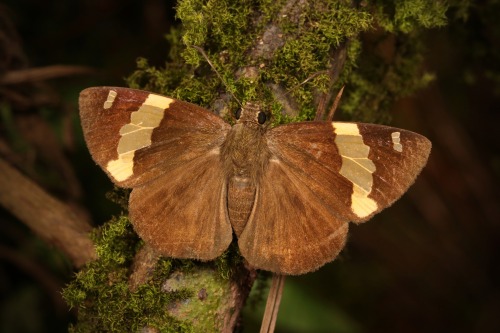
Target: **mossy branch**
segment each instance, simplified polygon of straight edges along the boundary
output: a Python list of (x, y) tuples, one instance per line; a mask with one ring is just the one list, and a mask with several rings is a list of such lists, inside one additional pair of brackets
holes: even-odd
[[(258, 1), (180, 0), (176, 9), (182, 26), (171, 31), (167, 38), (171, 45), (170, 60), (164, 68), (150, 67), (146, 59), (139, 59), (138, 68), (127, 80), (130, 86), (157, 92), (206, 107), (231, 121), (230, 111), (238, 106), (232, 95), (243, 101), (258, 101), (272, 111), (275, 124), (293, 121), (314, 119), (316, 111), (328, 108), (343, 85), (346, 89), (340, 106), (341, 116), (359, 121), (380, 121), (388, 118), (386, 110), (392, 101), (421, 87), (433, 77), (422, 70), (423, 52), (421, 37), (422, 30), (446, 24), (444, 14), (449, 6), (447, 2), (426, 0), (374, 1), (298, 0)], [(65, 291), (66, 300), (80, 310), (80, 322), (72, 329), (76, 332), (102, 331), (115, 332), (135, 330), (146, 326), (160, 332), (232, 332), (255, 275), (253, 271), (246, 268), (234, 245), (214, 263), (160, 259), (136, 238), (126, 217), (120, 217), (100, 230), (97, 237), (99, 260), (89, 265)], [(188, 45), (201, 46), (222, 77), (223, 83), (198, 51)]]

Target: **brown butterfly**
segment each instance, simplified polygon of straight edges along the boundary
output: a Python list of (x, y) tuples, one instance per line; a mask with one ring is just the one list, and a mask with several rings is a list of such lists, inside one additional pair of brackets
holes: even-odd
[(138, 235), (164, 256), (208, 260), (216, 258), (226, 250), (236, 233), (241, 254), (253, 267), (283, 274), (300, 274), (312, 271), (333, 260), (345, 244), (349, 221), (364, 222), (399, 198), (413, 182), (427, 161), (432, 144), (424, 137), (412, 132), (380, 125), (337, 122), (300, 122), (269, 128), (269, 115), (256, 104), (248, 103), (234, 114), (237, 120), (234, 127), (202, 107), (148, 92), (124, 88), (96, 87), (82, 91), (80, 97), (80, 112), (85, 139), (92, 156), (116, 185), (132, 189), (129, 205), (130, 218)]

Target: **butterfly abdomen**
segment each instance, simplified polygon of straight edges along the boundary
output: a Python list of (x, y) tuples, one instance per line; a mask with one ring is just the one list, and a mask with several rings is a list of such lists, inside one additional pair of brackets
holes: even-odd
[(249, 177), (234, 176), (229, 179), (227, 196), (228, 194), (228, 214), (233, 229), (236, 235), (239, 236), (243, 230), (248, 220), (254, 204), (256, 187)]

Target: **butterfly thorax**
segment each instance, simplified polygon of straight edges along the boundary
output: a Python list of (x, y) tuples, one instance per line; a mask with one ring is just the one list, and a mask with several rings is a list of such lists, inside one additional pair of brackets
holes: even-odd
[(242, 232), (253, 208), (258, 180), (265, 169), (269, 160), (270, 155), (264, 134), (268, 124), (267, 118), (260, 109), (259, 105), (247, 103), (237, 114), (238, 121), (232, 128), (228, 134), (222, 148), (221, 153), (227, 178), (227, 182), (228, 202), (227, 200), (229, 218), (233, 228), (237, 236)]

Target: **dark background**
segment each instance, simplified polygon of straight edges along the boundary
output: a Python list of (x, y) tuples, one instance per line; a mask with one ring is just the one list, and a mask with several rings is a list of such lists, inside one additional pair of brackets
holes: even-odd
[[(348, 243), (338, 260), (314, 273), (287, 279), (276, 332), (500, 332), (499, 260), (500, 207), (498, 191), (500, 168), (500, 102), (500, 25), (497, 16), (500, 11), (498, 1), (483, 1), (470, 8), (468, 21), (452, 20), (448, 26), (426, 34), (426, 68), (436, 74), (437, 79), (426, 88), (394, 104), (392, 125), (425, 134), (433, 143), (433, 150), (427, 167), (405, 197), (365, 225), (352, 226)], [(91, 160), (83, 142), (77, 114), (77, 97), (80, 90), (91, 85), (125, 85), (123, 78), (133, 72), (137, 56), (145, 56), (152, 65), (163, 66), (169, 47), (164, 37), (171, 24), (175, 24), (173, 5), (161, 0), (132, 1), (128, 0), (53, 1), (9, 0), (0, 5), (0, 76), (10, 70), (26, 67), (34, 68), (58, 64), (81, 65), (93, 68), (96, 72), (85, 75), (74, 75), (43, 82), (35, 82), (25, 89), (26, 96), (44, 96), (44, 101), (22, 109), (22, 118), (42, 120), (55, 136), (57, 144), (50, 152), (36, 150), (47, 133), (25, 121), (11, 121), (13, 117), (4, 105), (13, 99), (10, 87), (0, 87), (0, 152), (54, 195), (86, 207), (96, 225), (105, 221), (120, 209), (103, 197), (112, 185)], [(73, 272), (69, 262), (55, 250), (32, 235), (29, 230), (0, 207), (0, 332), (65, 332), (68, 321), (75, 319), (60, 297), (60, 289), (71, 279)], [(263, 301), (259, 309), (249, 306), (245, 309), (245, 332), (256, 332), (261, 316)]]

